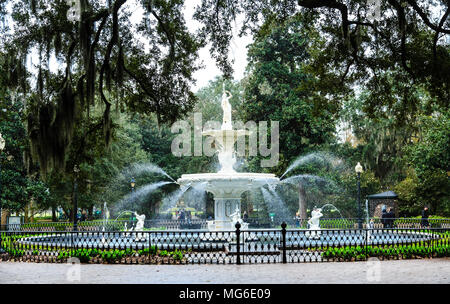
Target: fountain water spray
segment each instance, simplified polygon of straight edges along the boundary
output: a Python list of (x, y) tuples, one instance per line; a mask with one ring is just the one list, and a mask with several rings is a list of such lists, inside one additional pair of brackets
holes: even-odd
[(294, 169), (302, 165), (315, 162), (318, 163), (326, 163), (331, 164), (332, 167), (337, 167), (342, 164), (342, 160), (327, 152), (314, 152), (307, 154), (308, 155), (301, 156), (294, 161), (282, 175), (280, 178), (281, 179), (288, 173)]
[(144, 197), (153, 191), (165, 185), (173, 183), (174, 182), (165, 181), (162, 181), (158, 182), (146, 185), (131, 193), (130, 193), (120, 200), (114, 207), (115, 210), (122, 210), (126, 208), (129, 208), (131, 204), (135, 204), (140, 199)]
[(191, 187), (191, 184), (187, 184), (189, 185), (184, 185), (180, 187), (180, 188), (173, 192), (168, 196), (164, 198), (161, 206), (160, 209), (165, 211), (173, 207), (175, 207), (176, 204), (187, 190)]
[(167, 177), (174, 182), (175, 182), (175, 180), (163, 170), (163, 169), (156, 165), (152, 163), (136, 163), (128, 167), (125, 171), (127, 175), (129, 175), (133, 176), (140, 175), (144, 173), (155, 173), (163, 175)]
[(333, 208), (339, 212), (341, 218), (343, 218), (343, 217), (339, 209), (332, 204), (328, 203), (324, 205), (321, 207), (321, 210), (328, 206), (332, 206)]

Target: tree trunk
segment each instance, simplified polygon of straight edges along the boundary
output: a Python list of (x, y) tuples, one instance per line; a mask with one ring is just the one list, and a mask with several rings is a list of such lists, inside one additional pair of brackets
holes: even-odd
[(7, 217), (8, 217), (10, 213), (9, 210), (5, 209), (2, 209), (0, 222), (0, 227), (5, 227), (5, 226), (7, 223)]
[(54, 206), (52, 206), (52, 222), (56, 222), (57, 221), (56, 212), (56, 207)]
[(307, 217), (306, 194), (303, 186), (300, 182), (299, 185), (299, 210), (300, 218), (302, 219), (306, 219)]
[(89, 221), (93, 220), (93, 205), (90, 205), (88, 209), (88, 220), (91, 220)]
[(24, 207), (24, 223), (29, 223), (29, 208), (27, 203)]

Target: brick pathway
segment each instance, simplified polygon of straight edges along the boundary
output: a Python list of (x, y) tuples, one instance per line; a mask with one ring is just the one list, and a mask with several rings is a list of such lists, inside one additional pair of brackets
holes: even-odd
[(108, 265), (88, 264), (78, 265), (8, 262), (0, 262), (0, 283), (55, 283), (59, 284), (72, 283), (158, 283), (169, 284), (174, 283), (187, 284), (191, 283), (202, 284), (223, 283), (227, 284), (252, 283), (272, 283), (279, 284), (302, 283), (442, 283), (450, 284), (450, 258), (444, 259), (431, 259), (388, 261), (317, 263), (295, 264), (264, 264), (242, 265)]

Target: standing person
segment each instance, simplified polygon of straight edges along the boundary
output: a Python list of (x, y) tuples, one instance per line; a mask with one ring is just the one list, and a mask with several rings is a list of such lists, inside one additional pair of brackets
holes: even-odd
[(426, 205), (422, 211), (421, 226), (424, 228), (428, 228), (430, 226), (429, 223), (428, 219), (429, 215), (429, 211), (427, 206)]
[(182, 210), (180, 211), (179, 220), (184, 221), (185, 217), (185, 213), (184, 210)]
[(387, 220), (388, 223), (387, 224), (388, 227), (386, 228), (393, 228), (394, 224), (395, 215), (391, 207), (390, 209), (389, 207), (388, 211), (387, 215), (386, 213), (388, 219)]
[(296, 227), (299, 228), (300, 226), (300, 213), (298, 210), (295, 215), (295, 217)]
[(381, 222), (383, 226), (383, 228), (388, 228), (386, 227), (387, 225), (387, 214), (386, 207), (384, 206), (382, 207)]
[(86, 221), (87, 219), (87, 213), (85, 209), (83, 209), (81, 215), (81, 221)]
[(186, 211), (186, 216), (187, 224), (190, 225), (191, 223), (191, 217), (192, 219), (191, 211), (187, 210), (189, 211)]
[(244, 211), (243, 216), (243, 221), (246, 222), (248, 221), (248, 216), (247, 211)]

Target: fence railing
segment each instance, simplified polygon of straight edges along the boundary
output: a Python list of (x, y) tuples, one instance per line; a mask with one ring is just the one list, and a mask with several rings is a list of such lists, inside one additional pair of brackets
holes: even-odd
[[(165, 229), (169, 230), (190, 229), (207, 229), (207, 221), (202, 219), (182, 220), (172, 220), (158, 219), (156, 220), (146, 220), (144, 223), (144, 229)], [(126, 229), (129, 230), (136, 226), (136, 220), (96, 220), (92, 221), (83, 221), (77, 222), (77, 231), (97, 231), (101, 230), (110, 231), (122, 231)], [(12, 231), (73, 231), (73, 222), (40, 222), (38, 223), (14, 224), (5, 225), (5, 230)]]
[[(366, 218), (362, 220), (362, 228), (422, 228), (426, 227), (435, 228), (450, 228), (450, 219), (429, 219), (425, 221), (419, 218), (396, 218), (390, 219), (370, 218), (368, 223)], [(203, 219), (180, 220), (158, 219), (146, 220), (144, 224), (145, 229), (173, 230), (194, 229), (207, 229), (207, 220)], [(78, 222), (77, 227), (78, 231), (121, 231), (135, 227), (137, 221), (125, 220), (110, 220), (106, 221), (100, 220)], [(73, 222), (42, 222), (40, 223), (14, 224), (6, 225), (4, 230), (13, 231), (73, 231)], [(358, 219), (354, 218), (320, 218), (320, 228), (325, 229), (358, 229)], [(281, 228), (281, 222), (273, 222), (265, 220), (248, 219), (249, 227), (254, 229)], [(292, 219), (286, 221), (289, 228), (309, 229), (308, 219)]]
[(333, 229), (310, 230), (302, 229), (287, 229), (286, 223), (279, 229), (251, 229), (241, 230), (238, 223), (235, 230), (228, 231), (187, 230), (113, 231), (1, 231), (0, 247), (6, 252), (0, 256), (5, 260), (56, 262), (65, 262), (72, 257), (78, 258), (81, 262), (98, 263), (129, 263), (152, 264), (167, 263), (198, 264), (287, 263), (343, 261), (364, 261), (371, 257), (377, 257), (381, 259), (403, 259), (421, 257), (450, 257), (450, 228), (433, 228)]

